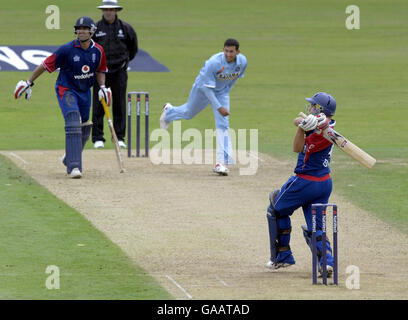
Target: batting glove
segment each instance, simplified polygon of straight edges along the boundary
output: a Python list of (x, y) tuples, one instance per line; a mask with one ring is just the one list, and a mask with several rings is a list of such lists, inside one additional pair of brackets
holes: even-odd
[(313, 130), (317, 127), (318, 123), (317, 117), (311, 114), (310, 113), (299, 125), (299, 127), (305, 131), (309, 131)]
[(106, 102), (106, 103), (109, 107), (111, 105), (112, 97), (112, 93), (110, 88), (106, 88), (105, 85), (101, 85), (100, 88), (99, 93), (98, 91), (99, 100), (103, 100), (101, 99), (104, 98)]
[(14, 93), (15, 99), (18, 99), (25, 91), (25, 99), (29, 100), (31, 97), (31, 87), (35, 84), (28, 80), (26, 81), (22, 80), (17, 83)]
[(320, 114), (316, 116), (318, 122), (317, 127), (318, 129), (322, 130), (326, 129), (329, 125), (330, 121), (326, 116), (324, 113), (320, 113)]

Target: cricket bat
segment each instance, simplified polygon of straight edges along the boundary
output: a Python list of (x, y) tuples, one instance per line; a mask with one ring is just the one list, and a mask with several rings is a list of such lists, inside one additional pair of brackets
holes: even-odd
[[(351, 157), (366, 167), (370, 169), (375, 165), (376, 159), (361, 149), (349, 140), (339, 133), (333, 129), (328, 127), (323, 130), (323, 136), (329, 141), (334, 144)], [(299, 114), (300, 117), (304, 118), (308, 117), (301, 111)]]
[(118, 141), (113, 125), (113, 123), (110, 117), (109, 111), (104, 98), (101, 98), (101, 103), (104, 109), (105, 114), (107, 118), (109, 128), (111, 133), (112, 139), (113, 143), (114, 141), (115, 151), (119, 167), (121, 173), (125, 172), (124, 163), (123, 165), (123, 160), (118, 142)]

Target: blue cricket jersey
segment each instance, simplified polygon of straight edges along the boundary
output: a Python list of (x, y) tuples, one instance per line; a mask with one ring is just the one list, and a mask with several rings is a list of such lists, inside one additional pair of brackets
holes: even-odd
[[(331, 155), (333, 146), (332, 143), (325, 139), (322, 133), (318, 133), (313, 130), (306, 133), (305, 143), (303, 152), (299, 152), (297, 164), (294, 172), (299, 175), (305, 175), (313, 177), (323, 177), (327, 176), (330, 172), (329, 164), (330, 164)], [(335, 120), (330, 120), (330, 127), (334, 128), (335, 124)]]
[(79, 41), (76, 39), (61, 46), (50, 56), (45, 59), (42, 64), (45, 69), (50, 73), (59, 68), (60, 70), (56, 83), (56, 87), (67, 89), (72, 89), (79, 92), (86, 92), (93, 86), (97, 72), (107, 72), (106, 58), (103, 47), (91, 40), (90, 46), (85, 51), (80, 45)]

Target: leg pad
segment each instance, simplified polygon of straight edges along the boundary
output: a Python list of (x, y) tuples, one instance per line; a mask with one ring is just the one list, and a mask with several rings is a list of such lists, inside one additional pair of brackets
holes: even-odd
[(78, 168), (82, 173), (82, 129), (80, 113), (77, 111), (71, 111), (66, 113), (65, 118), (65, 126), (66, 144), (65, 148), (66, 154), (65, 162), (67, 166), (67, 173), (71, 173), (73, 168)]
[(82, 150), (83, 150), (86, 144), (86, 143), (89, 139), (93, 123), (90, 121), (86, 121), (88, 122), (82, 123), (82, 139), (81, 137), (82, 143)]

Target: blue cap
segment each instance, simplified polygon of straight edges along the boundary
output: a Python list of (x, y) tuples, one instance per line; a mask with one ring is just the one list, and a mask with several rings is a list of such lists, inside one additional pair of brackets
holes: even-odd
[(312, 98), (306, 98), (307, 101), (314, 105), (319, 105), (321, 108), (321, 112), (328, 116), (332, 116), (335, 114), (336, 108), (336, 102), (334, 98), (331, 95), (324, 92), (319, 92), (315, 94), (314, 94)]

